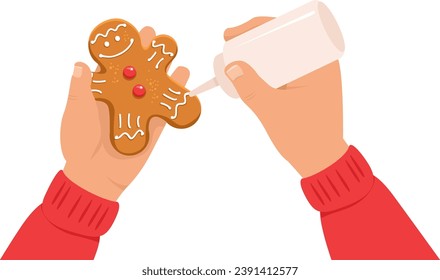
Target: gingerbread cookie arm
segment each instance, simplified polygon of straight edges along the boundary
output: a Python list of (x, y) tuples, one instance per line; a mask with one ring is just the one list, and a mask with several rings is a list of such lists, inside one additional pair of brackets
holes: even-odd
[(165, 108), (165, 112), (162, 114), (167, 122), (172, 126), (178, 128), (185, 128), (190, 126), (194, 124), (198, 119), (201, 113), (200, 108), (200, 103), (198, 98), (194, 98), (189, 95), (189, 90), (174, 81), (170, 80), (168, 84), (169, 86), (164, 89), (160, 101), (160, 105)]
[(169, 36), (165, 35), (159, 35), (152, 39), (151, 46), (147, 50), (147, 63), (152, 64), (149, 68), (161, 72), (166, 76), (166, 71), (168, 66), (176, 56), (178, 48), (176, 43), (174, 39)]
[(104, 85), (110, 81), (107, 81), (108, 78), (104, 75), (100, 73), (96, 72), (94, 73), (92, 73), (92, 79), (91, 86), (91, 90), (96, 100), (97, 99), (101, 99), (106, 97), (106, 92), (105, 87)]

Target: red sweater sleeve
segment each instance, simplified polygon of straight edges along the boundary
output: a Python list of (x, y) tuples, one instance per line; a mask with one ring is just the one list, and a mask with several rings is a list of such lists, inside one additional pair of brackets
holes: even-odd
[(317, 210), (321, 212), (321, 220), (326, 242), (332, 259), (424, 259), (437, 260), (438, 258), (424, 238), (391, 193), (381, 181), (374, 176), (367, 162), (356, 148), (350, 146), (348, 150), (337, 162), (320, 172), (301, 181), (302, 188), (310, 204)]
[(71, 181), (60, 171), (55, 177), (48, 190), (41, 205), (34, 210), (24, 223), (3, 255), (2, 259), (94, 259), (98, 247), (100, 236), (108, 231), (116, 217), (119, 207), (117, 202), (106, 200), (84, 190)]

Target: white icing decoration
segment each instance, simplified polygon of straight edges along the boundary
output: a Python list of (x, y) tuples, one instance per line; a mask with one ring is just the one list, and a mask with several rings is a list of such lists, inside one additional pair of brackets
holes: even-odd
[(128, 139), (133, 140), (139, 133), (142, 136), (144, 136), (144, 132), (140, 129), (136, 131), (133, 135), (132, 137), (128, 132), (123, 132), (122, 134), (118, 135), (115, 136), (115, 140), (117, 140), (121, 139), (124, 135), (127, 136)]
[(176, 98), (171, 97), (164, 93), (162, 95), (166, 98), (170, 100), (175, 101), (178, 99)]
[(115, 41), (119, 42), (121, 38), (119, 37), (121, 36), (115, 36)]
[(119, 114), (119, 130), (122, 126), (122, 116), (123, 115)]
[(154, 58), (157, 53), (158, 52), (154, 52), (152, 56), (149, 58), (148, 57), (148, 62), (149, 62)]
[(162, 50), (162, 54), (166, 55), (170, 55), (171, 57), (174, 56), (174, 53), (170, 52), (167, 52), (165, 49), (165, 45), (161, 43), (162, 44), (157, 44), (156, 46), (156, 42), (154, 39), (152, 42), (152, 46), (155, 48), (162, 47), (161, 52)]
[(99, 54), (99, 57), (102, 58), (114, 58), (119, 56), (123, 54), (129, 50), (133, 44), (134, 40), (133, 38), (130, 39), (130, 43), (127, 47), (127, 48), (122, 51), (121, 52), (114, 55), (109, 55)]
[(131, 129), (131, 126), (130, 121), (131, 123), (130, 118), (130, 113), (128, 113), (128, 119), (127, 120), (128, 128)]
[(93, 83), (104, 83), (107, 81), (105, 80), (92, 80)]
[(176, 91), (170, 88), (168, 88), (169, 91), (177, 95), (180, 95), (182, 93), (180, 91)]
[(170, 110), (171, 110), (171, 106), (165, 103), (162, 102), (159, 104), (169, 109)]
[(110, 28), (106, 31), (105, 35), (101, 33), (100, 33), (96, 35), (94, 40), (91, 41), (91, 43), (92, 45), (96, 43), (97, 39), (100, 37), (106, 38), (108, 35), (110, 31), (114, 31), (115, 33), (122, 25), (122, 27), (126, 27), (126, 24), (125, 23), (121, 23), (123, 24), (119, 24), (116, 28)]
[(93, 89), (90, 91), (94, 92), (98, 92), (96, 93), (102, 94), (102, 91), (97, 89)]
[(140, 116), (138, 116), (136, 121), (138, 129), (139, 127), (140, 129)]
[(109, 47), (110, 45), (111, 44), (107, 41), (105, 41), (104, 44), (105, 47)]
[(157, 69), (158, 69), (160, 64), (164, 59), (165, 58), (161, 58), (157, 63), (155, 67)]
[(178, 103), (175, 107), (175, 114), (170, 118), (173, 120), (177, 118), (178, 112), (178, 107), (182, 105), (185, 105), (187, 101), (187, 97), (189, 94), (189, 92), (188, 92), (184, 94), (184, 101), (180, 103)]

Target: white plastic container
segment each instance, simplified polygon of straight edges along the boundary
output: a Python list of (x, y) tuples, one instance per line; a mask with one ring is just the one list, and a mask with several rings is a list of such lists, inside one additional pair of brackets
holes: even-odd
[(343, 37), (336, 21), (328, 8), (322, 2), (312, 1), (290, 12), (263, 24), (226, 42), (222, 53), (216, 56), (214, 60), (214, 66), (215, 78), (194, 89), (189, 95), (193, 96), (219, 85), (230, 97), (238, 97), (236, 90), (224, 72), (225, 66), (234, 61), (243, 61), (251, 65), (258, 75), (272, 87), (277, 88), (328, 64), (340, 58), (345, 48)]

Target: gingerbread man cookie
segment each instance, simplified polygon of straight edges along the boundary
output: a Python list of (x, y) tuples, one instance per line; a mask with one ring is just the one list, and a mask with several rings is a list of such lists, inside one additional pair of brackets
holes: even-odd
[(92, 31), (89, 41), (89, 50), (92, 57), (99, 65), (99, 72), (93, 73), (91, 88), (96, 100), (105, 102), (109, 108), (110, 116), (110, 137), (113, 147), (122, 154), (131, 155), (139, 153), (147, 146), (149, 139), (148, 125), (151, 118), (156, 116), (163, 119), (172, 126), (178, 128), (186, 128), (194, 124), (199, 118), (201, 111), (200, 103), (197, 97), (190, 97), (187, 89), (168, 76), (166, 71), (167, 67), (177, 55), (177, 45), (173, 38), (166, 35), (160, 35), (155, 37), (148, 48), (143, 48), (139, 34), (136, 28), (127, 21), (120, 19), (111, 19), (100, 24)]

